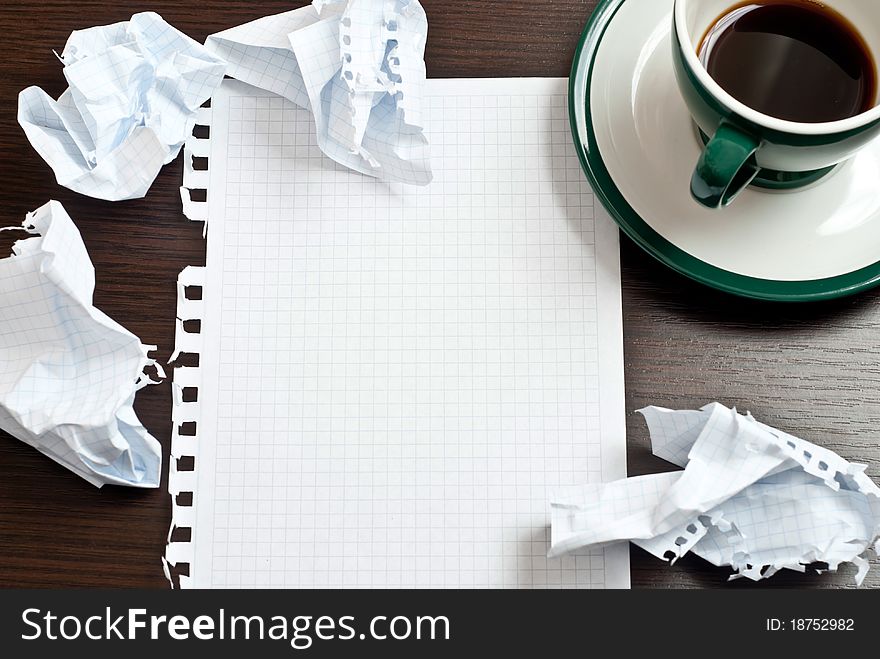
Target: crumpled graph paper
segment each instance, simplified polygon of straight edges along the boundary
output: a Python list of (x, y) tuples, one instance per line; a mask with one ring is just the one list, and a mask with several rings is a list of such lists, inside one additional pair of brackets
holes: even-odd
[(761, 581), (784, 569), (804, 572), (807, 565), (824, 561), (833, 572), (843, 563), (854, 563), (859, 569), (856, 581), (861, 585), (868, 571), (867, 551), (880, 552), (880, 489), (864, 474), (865, 466), (851, 463), (829, 450), (767, 426), (716, 403), (697, 411), (674, 411), (652, 407), (641, 411), (649, 425), (653, 453), (685, 471), (632, 478), (611, 483), (560, 489), (551, 494), (552, 532), (551, 556), (591, 545), (629, 540), (658, 557), (677, 559), (691, 551), (717, 566), (732, 566), (737, 576)]
[(16, 242), (11, 256), (0, 259), (0, 395), (0, 428), (35, 448), (97, 486), (112, 484), (151, 488), (159, 487), (162, 448), (137, 419), (133, 406), (136, 391), (153, 381), (143, 374), (146, 367), (154, 365), (160, 377), (165, 373), (147, 354), (150, 348), (91, 304), (95, 285), (94, 270), (78, 230), (60, 203), (52, 201), (30, 214), (21, 227), (35, 235)]
[(264, 18), (212, 35), (207, 39), (205, 47), (228, 62), (228, 75), (279, 95), (312, 112), (320, 148), (331, 159), (356, 171), (386, 180), (426, 186), (432, 179), (428, 142), (423, 133), (421, 106), (426, 74), (424, 55), (428, 24), (426, 15), (418, 0), (315, 0), (311, 6)]
[(156, 13), (138, 13), (129, 21), (72, 32), (61, 56), (69, 88), (55, 101), (38, 87), (29, 87), (19, 94), (18, 120), (34, 148), (52, 168), (59, 184), (84, 195), (112, 201), (144, 197), (162, 167), (177, 156), (186, 138), (192, 131), (197, 110), (213, 93), (223, 80), (226, 64), (199, 44), (171, 26)]

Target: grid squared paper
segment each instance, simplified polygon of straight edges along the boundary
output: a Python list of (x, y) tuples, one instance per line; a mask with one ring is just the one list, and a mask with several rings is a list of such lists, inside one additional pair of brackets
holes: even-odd
[(161, 457), (159, 445), (140, 424), (131, 407), (136, 390), (145, 382), (144, 367), (153, 362), (137, 338), (92, 305), (95, 281), (94, 270), (78, 230), (60, 203), (51, 201), (28, 215), (21, 228), (27, 228), (32, 235), (15, 243), (12, 256), (0, 259), (0, 298), (5, 302), (0, 324), (0, 427), (97, 486), (110, 483), (147, 487), (158, 487)]
[(144, 196), (163, 165), (176, 157), (194, 123), (194, 113), (208, 99), (223, 80), (225, 63), (212, 55), (202, 46), (168, 24), (155, 13), (134, 14), (130, 21), (72, 32), (63, 52), (64, 74), (70, 87), (55, 101), (38, 87), (27, 87), (19, 96), (18, 120), (32, 145), (53, 169), (59, 184), (86, 195), (108, 200), (130, 199)]
[(310, 113), (277, 96), (228, 80), (212, 103), (208, 248), (203, 335), (201, 400), (192, 582), (195, 587), (596, 587), (629, 585), (626, 547), (593, 550), (549, 560), (549, 488), (615, 479), (624, 476), (623, 388), (617, 234), (595, 203), (570, 141), (564, 80), (428, 81), (426, 119), (436, 179), (427, 189), (389, 184), (348, 171), (320, 153)]
[(659, 558), (680, 558), (691, 551), (716, 566), (731, 566), (737, 574), (758, 581), (772, 576), (782, 568), (803, 572), (809, 564), (824, 563), (834, 572), (841, 563), (852, 562), (860, 568), (855, 580), (859, 585), (870, 568), (864, 552), (876, 542), (880, 505), (880, 489), (864, 474), (865, 466), (853, 464), (829, 450), (769, 427), (715, 402), (699, 411), (674, 411), (652, 407), (641, 411), (649, 425), (653, 452), (685, 470), (557, 490), (551, 494), (553, 554), (627, 539)]
[(209, 36), (205, 46), (228, 61), (228, 73), (234, 78), (283, 97), (313, 113), (319, 148), (330, 158), (348, 168), (386, 180), (425, 186), (432, 180), (427, 143), (422, 131), (421, 100), (425, 79), (424, 50), (428, 21), (419, 3), (390, 3), (382, 9), (371, 2), (366, 10), (360, 5), (322, 10), (310, 5), (277, 15), (267, 17)]
[[(230, 63), (228, 73), (233, 77), (249, 80), (255, 85), (291, 100), (301, 107), (309, 107), (309, 95), (301, 81), (301, 73), (295, 56), (290, 49), (290, 40), (288, 35), (317, 21), (318, 16), (311, 6), (273, 16), (265, 17), (225, 32), (209, 36), (206, 43), (208, 48)], [(237, 35), (236, 41), (226, 37), (229, 31)]]

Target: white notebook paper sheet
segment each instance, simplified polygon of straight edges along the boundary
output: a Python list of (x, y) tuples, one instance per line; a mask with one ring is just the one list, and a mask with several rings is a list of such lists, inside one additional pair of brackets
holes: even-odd
[[(176, 528), (191, 528), (191, 541), (169, 543), (167, 562), (190, 564), (183, 587), (561, 588), (629, 586), (628, 547), (618, 544), (549, 560), (549, 489), (625, 477), (624, 393), (618, 235), (582, 174), (569, 130), (565, 79), (556, 79), (429, 80), (425, 119), (436, 180), (425, 188), (385, 183), (348, 170), (325, 157), (317, 146), (311, 114), (281, 98), (235, 81), (226, 81), (200, 120), (210, 124), (210, 138), (190, 141), (185, 185), (208, 188), (208, 202), (186, 204), (191, 217), (208, 219), (207, 267), (187, 269), (181, 276), (180, 320), (201, 320), (198, 334), (179, 326), (178, 349), (199, 354), (199, 367), (177, 368), (174, 442), (170, 483)], [(192, 171), (190, 156), (208, 157), (208, 171)], [(187, 300), (188, 286), (202, 286), (202, 300)], [(180, 467), (192, 458), (194, 470)]]

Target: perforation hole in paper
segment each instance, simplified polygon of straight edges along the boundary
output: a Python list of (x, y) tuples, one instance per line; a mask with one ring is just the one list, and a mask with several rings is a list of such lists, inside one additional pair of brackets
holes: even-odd
[(178, 471), (183, 472), (191, 472), (195, 470), (195, 456), (182, 456), (177, 459), (177, 467)]
[(175, 366), (181, 366), (193, 368), (198, 368), (200, 357), (198, 353), (192, 353), (180, 352), (174, 363)]
[(176, 527), (171, 531), (170, 538), (170, 542), (175, 543), (188, 543), (192, 541), (192, 529), (189, 527)]
[(196, 436), (197, 430), (197, 423), (194, 421), (188, 421), (183, 423), (179, 425), (178, 434), (181, 436), (192, 437)]
[(184, 293), (185, 299), (193, 301), (198, 301), (203, 299), (203, 290), (202, 286), (192, 285), (184, 287)]
[(201, 320), (195, 319), (189, 319), (191, 320), (186, 320), (182, 323), (184, 331), (189, 334), (201, 334)]

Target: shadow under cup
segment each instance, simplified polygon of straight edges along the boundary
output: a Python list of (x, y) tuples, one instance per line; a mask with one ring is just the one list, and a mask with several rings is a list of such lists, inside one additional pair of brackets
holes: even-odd
[[(764, 114), (742, 103), (727, 92), (712, 78), (700, 59), (698, 50), (705, 34), (730, 10), (742, 4), (734, 0), (675, 0), (673, 42), (674, 67), (679, 87), (704, 143), (704, 150), (694, 176), (692, 195), (702, 204), (711, 208), (726, 206), (748, 185), (774, 190), (795, 190), (819, 181), (880, 135), (880, 108), (875, 97), (874, 107), (863, 113), (838, 121), (822, 123), (797, 123)], [(857, 27), (872, 55), (875, 68), (880, 54), (880, 2), (873, 0), (826, 0), (821, 4), (836, 11)], [(757, 0), (754, 4), (772, 4)], [(810, 0), (787, 0), (790, 3)]]

